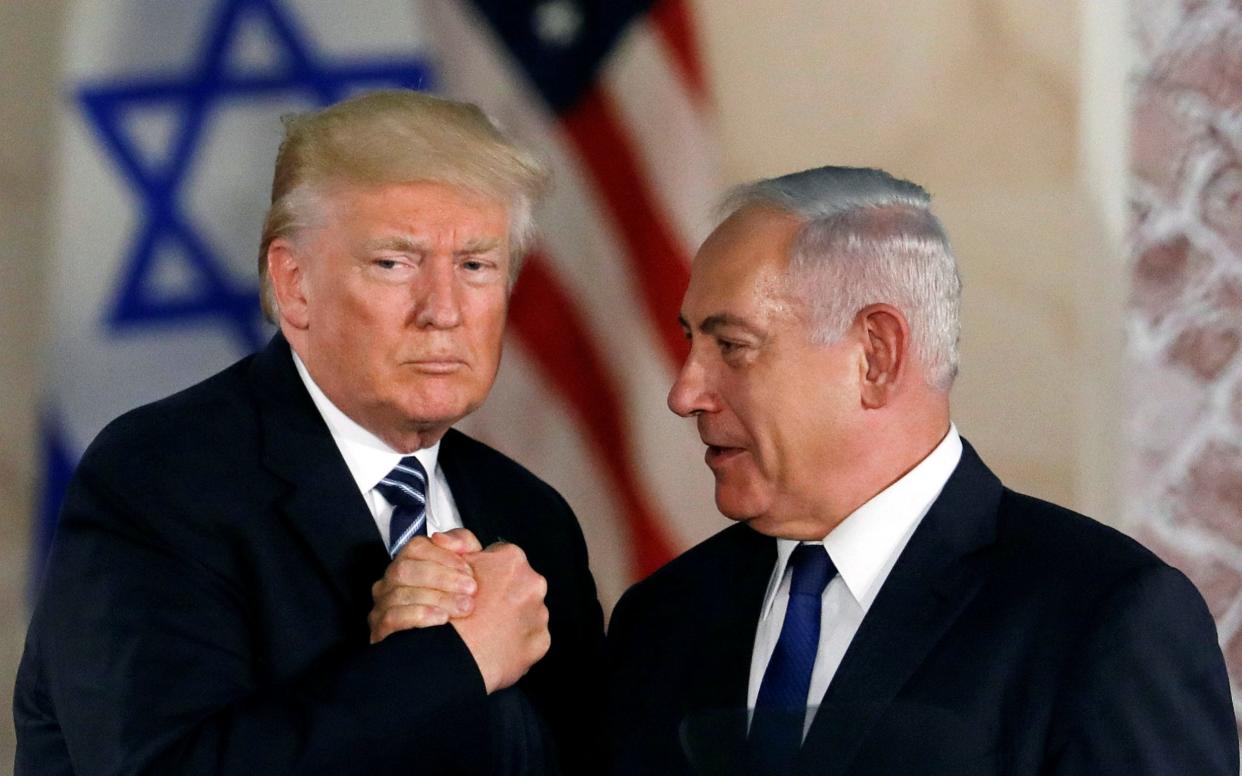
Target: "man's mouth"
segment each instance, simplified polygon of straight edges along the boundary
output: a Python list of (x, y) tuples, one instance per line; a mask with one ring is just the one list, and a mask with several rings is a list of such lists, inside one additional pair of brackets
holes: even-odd
[(744, 452), (744, 448), (712, 445), (708, 444), (705, 456), (705, 461), (708, 466), (712, 468), (722, 465), (728, 461)]
[(426, 358), (405, 362), (419, 372), (430, 374), (450, 374), (464, 369), (466, 365), (463, 360), (452, 358)]

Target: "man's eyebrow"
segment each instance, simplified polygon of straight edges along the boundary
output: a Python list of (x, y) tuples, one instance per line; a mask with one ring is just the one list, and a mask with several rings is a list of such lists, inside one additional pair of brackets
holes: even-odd
[(411, 253), (425, 252), (429, 247), (429, 243), (425, 241), (406, 236), (388, 236), (369, 240), (366, 244), (367, 251), (391, 251)]
[(496, 238), (477, 238), (466, 242), (464, 246), (454, 253), (458, 255), (466, 255), (484, 253), (496, 250), (501, 245), (501, 240)]
[[(368, 251), (390, 251), (412, 253), (425, 253), (433, 249), (432, 242), (419, 238), (401, 235), (393, 235), (374, 239), (367, 242), (366, 247)], [(483, 253), (495, 250), (501, 245), (501, 240), (494, 238), (477, 238), (466, 242), (455, 254), (460, 255), (467, 255)]]
[(705, 333), (712, 334), (722, 328), (729, 327), (737, 327), (753, 333), (759, 332), (751, 323), (739, 316), (727, 313), (718, 313), (705, 317), (699, 325), (699, 329)]

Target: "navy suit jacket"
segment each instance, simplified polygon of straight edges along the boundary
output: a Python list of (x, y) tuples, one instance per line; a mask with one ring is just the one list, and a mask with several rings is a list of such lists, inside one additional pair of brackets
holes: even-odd
[[(863, 622), (822, 700), (799, 755), (796, 773), (830, 776), (907, 776), (914, 774), (1090, 775), (1237, 776), (1238, 742), (1226, 672), (1212, 620), (1199, 593), (1183, 575), (1122, 534), (1070, 511), (1005, 489), (967, 444), (960, 463), (899, 558)], [(705, 541), (627, 592), (615, 610), (610, 627), (610, 734), (615, 774), (739, 773), (745, 768), (746, 704), (752, 647), (762, 600), (776, 558), (775, 541), (738, 524)]]
[(488, 696), (468, 649), (450, 625), (397, 633), (369, 646), (370, 586), (383, 575), (389, 560), (378, 531), (334, 441), (295, 371), (288, 344), (278, 335), (264, 351), (177, 395), (127, 414), (108, 426), (88, 449), (70, 486), (18, 674), (14, 703), (18, 774), (209, 773), (472, 773), (504, 771), (585, 771), (597, 760), (596, 689), (602, 656), (602, 621), (581, 531), (569, 507), (553, 489), (499, 453), (453, 430), (444, 435), (439, 459), (466, 527), (485, 544), (501, 538), (523, 547), (533, 568), (547, 578), (552, 647), (513, 690)]

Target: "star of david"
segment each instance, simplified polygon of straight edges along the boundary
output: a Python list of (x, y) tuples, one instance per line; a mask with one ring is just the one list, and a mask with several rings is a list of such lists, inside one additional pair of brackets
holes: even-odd
[[(266, 339), (258, 308), (257, 280), (241, 281), (230, 275), (227, 263), (183, 205), (183, 186), (192, 169), (212, 114), (230, 101), (292, 95), (325, 106), (363, 87), (390, 86), (424, 89), (431, 84), (431, 70), (428, 61), (414, 57), (325, 61), (280, 0), (222, 0), (212, 11), (201, 51), (184, 73), (173, 75), (166, 73), (90, 85), (79, 90), (77, 97), (88, 121), (140, 201), (141, 211), (114, 298), (105, 316), (110, 331), (139, 326), (203, 324), (223, 327), (245, 353), (259, 348)], [(177, 121), (166, 161), (144, 160), (135, 138), (122, 119), (132, 107), (173, 108)], [(273, 66), (241, 74), (229, 72), (227, 56), (246, 19), (264, 24), (278, 56)], [(190, 293), (170, 294), (151, 281), (159, 261), (184, 261), (180, 270), (192, 280)]]

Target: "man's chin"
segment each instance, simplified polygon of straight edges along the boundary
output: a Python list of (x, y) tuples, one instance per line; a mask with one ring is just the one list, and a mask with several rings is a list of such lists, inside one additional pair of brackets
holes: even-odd
[(757, 533), (775, 538), (786, 538), (781, 531), (781, 526), (779, 522), (771, 519), (766, 515), (755, 515), (747, 517), (730, 518), (745, 524)]
[(471, 414), (482, 404), (482, 400), (467, 400), (457, 395), (441, 396), (424, 394), (396, 409), (407, 426), (412, 429), (444, 430)]
[(406, 452), (429, 446), (439, 441), (449, 428), (475, 410), (478, 405), (466, 405), (458, 403), (429, 403), (413, 406), (390, 407), (386, 415), (384, 430), (369, 429), (397, 451)]
[(715, 498), (716, 506), (723, 516), (733, 521), (750, 523), (755, 520), (762, 518), (763, 510), (750, 500), (738, 498), (732, 494), (722, 493), (718, 487)]
[(746, 500), (716, 491), (716, 505), (721, 514), (730, 520), (748, 525), (751, 529), (763, 535), (778, 538), (818, 541), (827, 533), (820, 526), (774, 516), (769, 505), (757, 503), (754, 499)]

